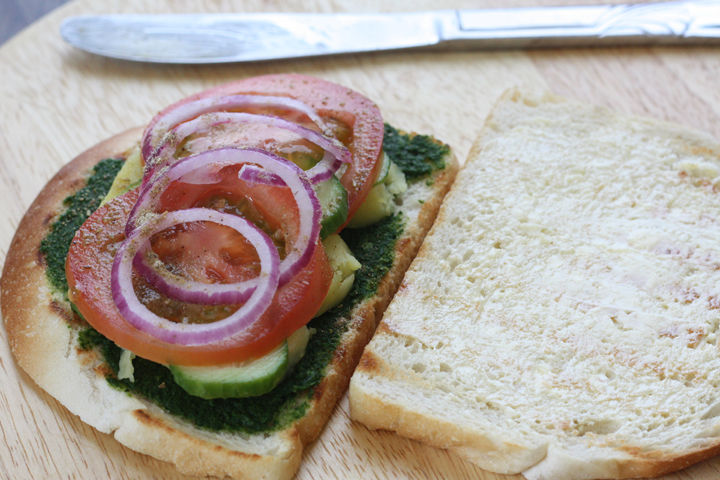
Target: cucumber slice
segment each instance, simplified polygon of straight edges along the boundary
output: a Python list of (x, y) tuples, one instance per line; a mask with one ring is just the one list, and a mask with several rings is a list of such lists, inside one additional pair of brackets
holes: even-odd
[(372, 187), (366, 198), (351, 219), (347, 226), (349, 228), (362, 228), (376, 223), (382, 219), (393, 214), (395, 210), (394, 197), (389, 191), (384, 183)]
[(311, 336), (316, 332), (306, 326), (303, 326), (296, 330), (287, 340), (289, 358), (288, 371), (289, 373), (303, 357), (305, 353), (307, 345)]
[(405, 192), (408, 187), (405, 176), (401, 169), (393, 162), (390, 162), (390, 165), (388, 169), (388, 173), (383, 183), (387, 186), (389, 193), (395, 196)]
[(299, 151), (295, 151), (290, 153), (287, 157), (288, 160), (294, 163), (304, 171), (308, 170), (316, 165), (319, 161), (316, 155), (314, 155), (310, 152)]
[(362, 228), (373, 224), (388, 216), (392, 215), (395, 211), (395, 196), (400, 194), (407, 190), (407, 183), (404, 175), (401, 169), (392, 161), (388, 161), (387, 171), (383, 180), (373, 186), (368, 195), (346, 226), (350, 228)]
[(224, 366), (191, 367), (183, 366), (169, 366), (176, 383), (191, 395), (197, 396), (205, 399), (224, 398), (234, 398), (258, 396), (270, 391), (282, 380), (288, 368), (289, 354), (287, 341), (282, 343), (274, 350), (261, 358)]
[(322, 242), (330, 265), (333, 270), (333, 276), (330, 287), (322, 304), (315, 316), (318, 316), (341, 303), (349, 292), (354, 282), (355, 277), (354, 272), (362, 266), (353, 255), (349, 248), (339, 235), (331, 235)]
[(109, 191), (101, 203), (102, 206), (114, 198), (123, 194), (141, 184), (143, 173), (143, 163), (139, 147), (136, 147), (127, 158), (114, 180)]
[(392, 163), (387, 154), (383, 151), (380, 159), (382, 163), (378, 177), (375, 182), (374, 185), (380, 184), (384, 182), (389, 172), (391, 163)]
[(322, 240), (333, 234), (346, 221), (348, 212), (348, 201), (347, 192), (338, 178), (333, 175), (331, 178), (315, 186), (315, 189), (322, 208), (321, 233), (320, 234)]

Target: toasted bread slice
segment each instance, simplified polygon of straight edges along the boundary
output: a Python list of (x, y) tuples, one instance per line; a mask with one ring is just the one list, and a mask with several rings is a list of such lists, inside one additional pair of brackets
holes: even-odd
[(228, 476), (239, 479), (291, 478), (298, 469), (304, 445), (317, 438), (338, 399), (347, 387), (352, 372), (378, 321), (433, 221), (444, 196), (455, 176), (457, 163), (451, 153), (446, 157), (445, 167), (410, 185), (402, 197), (403, 230), (395, 246), (391, 268), (381, 279), (376, 294), (363, 300), (342, 322), (343, 328), (339, 343), (332, 353), (320, 383), (302, 394), (307, 402), (305, 413), (283, 429), (255, 434), (216, 432), (198, 428), (189, 422), (171, 415), (148, 401), (111, 386), (105, 377), (114, 375), (97, 349), (84, 349), (79, 346), (78, 335), (88, 327), (72, 310), (62, 293), (54, 290), (49, 281), (46, 258), (40, 251), (40, 243), (64, 209), (64, 200), (84, 186), (92, 168), (101, 159), (109, 157), (125, 158), (138, 142), (143, 131), (136, 129), (114, 137), (85, 152), (62, 169), (45, 187), (22, 220), (9, 250), (0, 284), (3, 316), (13, 352), (19, 364), (39, 385), (85, 422), (105, 433), (112, 433), (118, 441), (132, 449), (172, 463), (183, 473), (204, 476)]
[(438, 218), (361, 359), (350, 385), (350, 417), (374, 429), (386, 429), (451, 451), (487, 470), (507, 474), (522, 473), (530, 480), (657, 477), (720, 453), (720, 362), (718, 332), (720, 317), (720, 145), (706, 135), (678, 126), (616, 113), (552, 96), (528, 97), (514, 90), (507, 92), (495, 107), (439, 213)]

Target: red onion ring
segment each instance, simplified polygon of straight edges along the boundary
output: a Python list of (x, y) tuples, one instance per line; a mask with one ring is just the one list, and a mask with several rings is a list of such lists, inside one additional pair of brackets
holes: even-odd
[(145, 132), (143, 136), (141, 152), (144, 159), (149, 160), (154, 154), (155, 146), (159, 145), (167, 133), (175, 127), (202, 114), (251, 107), (278, 107), (297, 111), (306, 115), (325, 133), (329, 133), (328, 128), (315, 110), (301, 101), (288, 97), (257, 95), (245, 95), (240, 94), (224, 96), (204, 98), (178, 106), (158, 119), (154, 126)]
[(255, 124), (262, 124), (287, 130), (317, 145), (325, 150), (325, 154), (320, 162), (305, 172), (313, 185), (326, 180), (338, 170), (343, 163), (349, 163), (352, 157), (350, 152), (339, 141), (324, 136), (314, 131), (278, 117), (240, 112), (218, 112), (202, 115), (174, 127), (165, 137), (152, 156), (147, 159), (143, 181), (144, 185), (153, 178), (156, 172), (172, 162), (174, 153), (178, 145), (186, 138), (195, 133), (205, 133), (218, 125), (230, 123)]
[[(300, 216), (298, 238), (290, 250), (280, 264), (279, 286), (284, 285), (303, 268), (308, 264), (312, 257), (319, 237), (322, 214), (320, 203), (315, 192), (304, 171), (293, 163), (278, 156), (262, 150), (227, 147), (204, 152), (184, 158), (167, 168), (155, 179), (142, 188), (138, 199), (129, 216), (126, 227), (126, 236), (131, 236), (135, 231), (143, 228), (138, 221), (143, 214), (153, 212), (158, 199), (167, 186), (174, 181), (182, 179), (186, 175), (192, 175), (195, 181), (199, 181), (204, 176), (197, 171), (210, 166), (219, 167), (242, 164), (251, 164), (255, 170), (260, 168), (269, 175), (276, 177), (291, 190), (297, 204)], [(207, 285), (199, 282), (184, 282), (174, 282), (175, 291), (193, 292), (194, 298), (203, 293), (198, 287)], [(148, 281), (160, 288), (167, 288), (161, 285), (167, 282), (150, 267), (143, 270)], [(207, 183), (213, 183), (213, 175), (206, 175)]]
[(239, 179), (253, 183), (274, 186), (286, 186), (282, 178), (270, 172), (268, 172), (254, 165), (247, 164), (242, 166), (238, 174)]
[[(180, 277), (169, 272), (161, 274), (155, 269), (149, 266), (144, 260), (144, 253), (151, 250), (150, 245), (147, 243), (138, 249), (137, 255), (133, 258), (133, 267), (152, 285), (165, 295), (171, 298), (190, 303), (209, 305), (215, 305), (238, 304), (246, 302), (254, 292), (258, 284), (257, 278), (250, 279), (245, 281), (228, 284), (215, 283), (209, 284)], [(183, 284), (185, 288), (179, 288), (179, 284)]]
[[(157, 221), (136, 230), (122, 243), (114, 259), (111, 277), (112, 295), (120, 313), (134, 327), (167, 343), (185, 345), (202, 345), (216, 342), (245, 330), (258, 320), (270, 305), (277, 289), (280, 270), (279, 256), (270, 238), (250, 222), (240, 217), (202, 208), (194, 208), (163, 214)], [(202, 324), (183, 324), (172, 322), (153, 313), (138, 299), (132, 285), (132, 267), (139, 250), (148, 244), (151, 236), (158, 232), (178, 224), (197, 221), (208, 221), (226, 225), (238, 231), (255, 247), (261, 261), (261, 271), (257, 278), (256, 285), (247, 301), (235, 312), (227, 318), (212, 323)], [(218, 293), (212, 290), (219, 285), (204, 285), (210, 291), (206, 293), (212, 298), (226, 298), (229, 292)]]

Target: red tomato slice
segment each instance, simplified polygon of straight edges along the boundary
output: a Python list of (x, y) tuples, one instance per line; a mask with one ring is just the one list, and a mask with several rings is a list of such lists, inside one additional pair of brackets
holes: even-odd
[[(299, 211), (290, 188), (250, 183), (237, 178), (241, 165), (227, 166), (204, 177), (206, 183), (186, 183), (181, 180), (170, 183), (158, 199), (156, 211), (161, 212), (200, 207), (209, 208), (227, 213), (243, 216), (267, 233), (274, 242), (281, 259), (285, 257), (286, 249), (294, 243), (299, 234)], [(201, 264), (206, 264), (209, 258), (215, 258), (245, 255), (239, 247), (245, 243), (238, 233), (215, 224), (207, 224), (204, 228), (215, 231), (214, 235), (197, 236), (201, 249), (218, 251), (217, 256), (202, 255)], [(184, 269), (197, 262), (197, 256), (189, 255), (182, 249), (177, 249), (175, 256), (182, 255), (182, 259), (177, 259), (174, 263)], [(227, 268), (236, 263), (244, 268), (238, 261), (222, 261)], [(178, 243), (184, 247), (188, 245), (190, 235), (183, 236), (189, 239)], [(156, 243), (164, 242), (162, 237), (158, 237)], [(233, 274), (227, 273), (228, 278), (234, 278)], [(226, 233), (220, 233), (219, 229), (225, 229)], [(154, 248), (159, 255), (158, 247), (154, 245)], [(197, 280), (192, 274), (190, 278)], [(211, 167), (206, 170), (215, 170)]]
[[(296, 74), (277, 74), (250, 78), (225, 84), (199, 93), (184, 99), (164, 109), (152, 120), (145, 131), (146, 135), (152, 130), (158, 119), (174, 109), (189, 102), (203, 98), (236, 94), (252, 94), (290, 97), (299, 100), (315, 109), (319, 114), (333, 129), (336, 138), (346, 145), (354, 159), (340, 179), (348, 194), (349, 209), (348, 218), (352, 216), (370, 191), (375, 180), (381, 163), (377, 161), (381, 153), (384, 130), (384, 126), (381, 114), (377, 106), (371, 101), (357, 92), (336, 84), (312, 77)], [(275, 114), (310, 127), (311, 123), (308, 119), (291, 112), (275, 111), (266, 112), (257, 110), (251, 113)], [(242, 142), (252, 142), (244, 130)], [(221, 142), (229, 141), (225, 135), (225, 140), (217, 140)], [(198, 148), (203, 149), (210, 148), (206, 145)]]
[(260, 260), (255, 250), (244, 237), (234, 230), (215, 223), (208, 222), (202, 223), (194, 222), (189, 224), (179, 225), (154, 235), (151, 239), (152, 250), (161, 262), (170, 268), (174, 274), (188, 279), (206, 283), (237, 283), (255, 277), (260, 270)]
[[(112, 297), (110, 278), (114, 256), (120, 242), (124, 241), (124, 227), (130, 212), (138, 197), (138, 191), (134, 190), (104, 205), (89, 218), (77, 233), (71, 246), (66, 266), (71, 299), (94, 328), (123, 348), (127, 349), (144, 358), (163, 364), (186, 365), (216, 365), (256, 358), (269, 352), (298, 328), (307, 323), (320, 306), (329, 288), (332, 273), (320, 241), (309, 265), (298, 273), (290, 282), (278, 289), (272, 305), (249, 330), (217, 343), (200, 346), (187, 346), (168, 344), (138, 330), (127, 322), (119, 313)], [(211, 264), (217, 261), (210, 249), (205, 253), (207, 262), (200, 259), (199, 264)], [(248, 251), (240, 246), (238, 256), (247, 255)], [(201, 232), (199, 237), (194, 232), (190, 238), (206, 238)], [(215, 229), (207, 230), (211, 236), (215, 234)], [(223, 272), (215, 272), (222, 277)]]

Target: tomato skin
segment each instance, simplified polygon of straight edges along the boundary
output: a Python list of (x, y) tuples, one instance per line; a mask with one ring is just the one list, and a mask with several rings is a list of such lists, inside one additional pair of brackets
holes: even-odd
[(217, 343), (199, 346), (187, 346), (168, 344), (138, 330), (127, 322), (119, 312), (112, 297), (110, 279), (115, 252), (124, 238), (124, 228), (129, 214), (138, 197), (137, 189), (116, 198), (99, 209), (90, 217), (76, 234), (70, 249), (66, 266), (66, 272), (70, 289), (70, 297), (88, 322), (98, 331), (121, 347), (149, 360), (168, 365), (217, 365), (257, 358), (269, 352), (298, 328), (307, 323), (321, 304), (328, 289), (332, 275), (322, 244), (318, 242), (313, 258), (309, 265), (284, 286), (278, 289), (272, 307), (248, 330)]
[(201, 92), (186, 98), (164, 109), (151, 121), (145, 131), (146, 136), (160, 118), (177, 107), (202, 98), (236, 94), (251, 94), (281, 96), (287, 96), (301, 101), (315, 109), (323, 119), (331, 119), (339, 121), (351, 127), (352, 133), (344, 142), (352, 154), (353, 161), (341, 178), (341, 182), (348, 192), (348, 202), (349, 206), (348, 219), (354, 214), (371, 189), (381, 164), (378, 160), (381, 153), (384, 131), (384, 125), (380, 111), (373, 102), (357, 92), (342, 86), (313, 77), (297, 74), (276, 74), (249, 78), (224, 84)]

